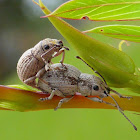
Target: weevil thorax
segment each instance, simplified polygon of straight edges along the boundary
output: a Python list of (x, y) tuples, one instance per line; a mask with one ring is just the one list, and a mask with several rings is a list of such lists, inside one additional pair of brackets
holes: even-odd
[(94, 75), (87, 74), (85, 73), (81, 73), (80, 78), (79, 76), (78, 88), (80, 93), (84, 96), (99, 96), (103, 98), (104, 97), (106, 97), (109, 92), (109, 88), (105, 82), (103, 81), (102, 80), (102, 79)]
[(63, 46), (63, 42), (60, 40), (47, 38), (43, 40), (42, 40), (32, 48), (32, 53), (35, 57), (36, 58), (41, 61), (42, 61), (41, 55), (50, 50), (51, 49), (55, 50), (54, 51), (50, 51), (48, 57), (47, 55), (48, 61), (50, 57), (51, 58), (54, 53), (59, 51)]

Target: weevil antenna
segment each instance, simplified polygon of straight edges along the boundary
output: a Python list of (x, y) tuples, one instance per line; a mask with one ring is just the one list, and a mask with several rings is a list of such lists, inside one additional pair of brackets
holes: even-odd
[(112, 98), (116, 105), (121, 114), (129, 121), (136, 131), (137, 131), (137, 128), (128, 118), (122, 111), (116, 100), (109, 94), (107, 95)]
[(62, 47), (65, 48), (67, 50), (69, 50), (69, 48), (65, 46)]
[(121, 98), (125, 98), (129, 99), (133, 97), (125, 96), (121, 95), (120, 93), (110, 88), (108, 89), (113, 92), (119, 96)]
[(88, 66), (97, 74), (101, 77), (106, 84), (107, 84), (105, 80), (102, 75), (98, 72), (92, 67), (84, 61), (81, 57), (77, 56), (76, 57), (76, 58), (81, 60), (82, 61)]

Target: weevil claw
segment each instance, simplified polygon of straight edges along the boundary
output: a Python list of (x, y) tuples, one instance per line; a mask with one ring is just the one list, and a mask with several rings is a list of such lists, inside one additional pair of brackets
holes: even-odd
[(127, 98), (128, 100), (133, 99), (133, 97), (127, 96), (120, 96), (120, 98)]
[(57, 111), (58, 107), (57, 107), (53, 109), (55, 110), (53, 111)]
[(41, 98), (38, 100), (42, 102), (49, 99), (47, 98), (49, 97), (44, 97), (46, 98)]

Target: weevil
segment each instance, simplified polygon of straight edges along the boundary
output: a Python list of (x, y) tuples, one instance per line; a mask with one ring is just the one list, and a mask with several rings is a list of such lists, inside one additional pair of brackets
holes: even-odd
[[(106, 82), (104, 78), (97, 72), (91, 67), (101, 78), (94, 75), (83, 73), (82, 73), (75, 67), (71, 65), (67, 64), (62, 65), (59, 63), (55, 64), (52, 64), (50, 70), (45, 72), (44, 75), (41, 76), (37, 84), (40, 89), (44, 92), (50, 93), (50, 96), (44, 98), (40, 98), (39, 101), (51, 100), (55, 94), (56, 95), (61, 97), (65, 97), (59, 101), (58, 106), (54, 109), (56, 110), (61, 107), (62, 104), (71, 100), (76, 92), (82, 93), (81, 94), (81, 95), (93, 101), (107, 104), (118, 108), (118, 109), (123, 115), (133, 126), (135, 130), (137, 130), (136, 126), (131, 122), (123, 112), (123, 111), (120, 107), (115, 99), (110, 95), (110, 91), (114, 92), (116, 94), (121, 98), (125, 98), (130, 99), (131, 97), (124, 96), (109, 87)], [(107, 97), (107, 96), (111, 97), (115, 103), (115, 104), (110, 103), (103, 100), (103, 98)], [(90, 67), (84, 60), (79, 57), (76, 57), (80, 59)], [(90, 96), (94, 96), (94, 97), (88, 97)], [(72, 97), (67, 97), (67, 96), (71, 96)], [(100, 98), (95, 97), (95, 96), (97, 96)]]
[(50, 67), (51, 59), (63, 53), (62, 58), (60, 62), (63, 64), (65, 53), (64, 49), (69, 50), (68, 48), (63, 46), (63, 42), (60, 40), (47, 38), (41, 41), (32, 48), (31, 48), (24, 52), (22, 56), (20, 58), (17, 64), (17, 73), (20, 80), (26, 84), (33, 87), (37, 88), (36, 84), (35, 79), (40, 77), (45, 71), (45, 70), (47, 71)]

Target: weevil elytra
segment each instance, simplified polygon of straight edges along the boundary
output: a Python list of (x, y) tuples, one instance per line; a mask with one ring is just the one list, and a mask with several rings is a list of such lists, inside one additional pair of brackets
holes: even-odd
[[(50, 69), (43, 74), (39, 79), (38, 84), (37, 84), (40, 89), (45, 92), (50, 93), (50, 96), (48, 97), (39, 99), (39, 101), (51, 100), (55, 94), (56, 95), (58, 96), (65, 97), (59, 101), (58, 106), (54, 109), (56, 110), (61, 107), (62, 104), (71, 100), (76, 92), (82, 93), (81, 94), (81, 95), (93, 101), (107, 104), (118, 108), (118, 109), (123, 115), (133, 126), (135, 130), (137, 130), (136, 126), (131, 122), (123, 112), (123, 111), (118, 104), (114, 98), (110, 95), (110, 91), (114, 92), (116, 94), (121, 98), (125, 98), (129, 99), (132, 97), (122, 96), (121, 94), (114, 90), (109, 87), (104, 79), (102, 80), (101, 78), (90, 74), (82, 73), (76, 68), (73, 66), (68, 64), (64, 64), (62, 65), (59, 63), (55, 64), (52, 64)], [(103, 98), (107, 97), (107, 96), (111, 97), (113, 100), (115, 104), (110, 103), (103, 100)], [(80, 59), (89, 66), (86, 62), (79, 57), (76, 57)], [(95, 71), (95, 72), (101, 76), (98, 72)], [(88, 97), (90, 96), (94, 96), (94, 97)], [(71, 96), (72, 97), (67, 97), (67, 96)], [(95, 96), (97, 96), (100, 98), (95, 97)]]
[(20, 58), (17, 64), (17, 73), (19, 77), (19, 79), (25, 83), (26, 84), (33, 87), (37, 88), (36, 85), (35, 79), (40, 77), (45, 71), (45, 69), (48, 70), (49, 68), (49, 64), (51, 63), (51, 59), (63, 53), (62, 58), (60, 62), (63, 64), (65, 52), (64, 53), (64, 49), (68, 50), (69, 49), (63, 46), (63, 42), (60, 40), (47, 38), (41, 41), (32, 48), (24, 52), (22, 56)]

